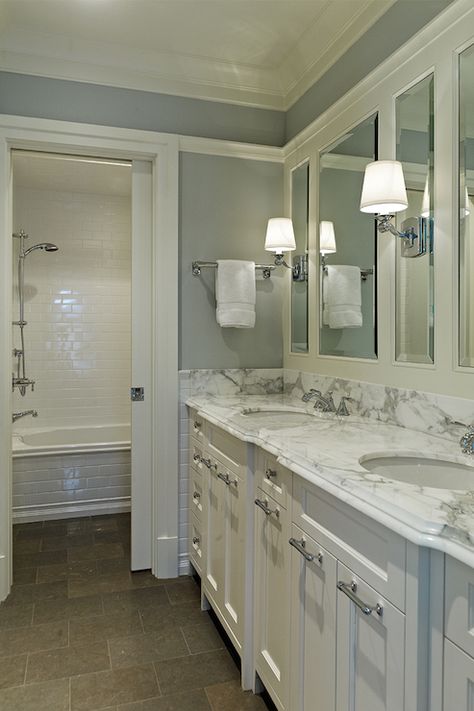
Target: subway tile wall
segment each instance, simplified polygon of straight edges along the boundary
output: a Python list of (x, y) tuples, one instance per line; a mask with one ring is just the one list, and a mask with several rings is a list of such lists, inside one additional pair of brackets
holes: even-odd
[[(18, 423), (17, 429), (44, 427), (126, 423), (130, 421), (129, 391), (131, 367), (131, 337), (130, 314), (131, 291), (130, 226), (131, 198), (119, 195), (75, 193), (18, 187), (14, 193), (14, 231), (24, 230), (30, 235), (26, 246), (45, 241), (54, 242), (60, 248), (56, 253), (34, 252), (25, 259), (25, 317), (29, 325), (25, 328), (27, 374), (36, 381), (35, 391), (22, 397), (15, 391), (14, 410), (37, 408), (39, 415), (37, 419), (25, 418)], [(13, 321), (18, 318), (18, 301), (15, 289)], [(18, 328), (14, 327), (14, 345), (19, 346)], [(14, 240), (15, 256), (20, 245)]]
[[(38, 411), (38, 418), (24, 417), (13, 428), (19, 432), (26, 429), (122, 424), (130, 422), (131, 334), (131, 202), (128, 196), (15, 187), (14, 196), (14, 231), (22, 229), (29, 234), (26, 247), (45, 241), (56, 243), (60, 250), (53, 253), (34, 251), (25, 260), (25, 338), (27, 375), (36, 381), (35, 390), (22, 397), (16, 390), (13, 405), (15, 411), (34, 408)], [(28, 515), (32, 520), (57, 506), (63, 516), (88, 505), (87, 514), (111, 501), (118, 511), (129, 507), (130, 487), (130, 452), (91, 455), (15, 458), (13, 468), (13, 502), (15, 519)], [(18, 320), (18, 296), (14, 287), (13, 320)], [(14, 239), (14, 284), (16, 288), (16, 259), (20, 243)], [(18, 327), (13, 327), (14, 345), (20, 346)]]

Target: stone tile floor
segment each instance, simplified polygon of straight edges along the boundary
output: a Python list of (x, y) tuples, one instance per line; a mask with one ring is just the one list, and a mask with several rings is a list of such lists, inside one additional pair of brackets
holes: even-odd
[(240, 690), (238, 669), (219, 631), (208, 613), (200, 611), (199, 583), (189, 577), (172, 580), (157, 580), (148, 571), (130, 574), (130, 515), (115, 515), (14, 525), (14, 584), (10, 596), (0, 607), (0, 711), (222, 711), (265, 711), (268, 707), (263, 698)]

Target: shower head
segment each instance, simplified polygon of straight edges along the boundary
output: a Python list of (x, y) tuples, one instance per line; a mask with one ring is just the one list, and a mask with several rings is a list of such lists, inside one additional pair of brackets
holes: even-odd
[(23, 255), (25, 257), (31, 252), (38, 249), (43, 250), (47, 252), (53, 252), (58, 251), (58, 247), (55, 244), (51, 243), (39, 243), (35, 245), (26, 250)]

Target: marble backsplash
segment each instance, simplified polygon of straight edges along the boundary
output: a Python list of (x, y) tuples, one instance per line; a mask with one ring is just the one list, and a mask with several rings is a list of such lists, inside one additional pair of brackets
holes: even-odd
[(285, 394), (298, 399), (311, 388), (316, 388), (323, 392), (332, 391), (336, 407), (342, 396), (351, 397), (348, 408), (352, 414), (408, 428), (417, 431), (458, 438), (463, 431), (463, 427), (452, 423), (456, 420), (466, 424), (474, 423), (474, 400), (448, 396), (425, 392), (391, 387), (378, 384), (338, 378), (306, 372), (285, 369), (283, 373)]
[(196, 394), (203, 393), (222, 396), (230, 396), (244, 393), (250, 395), (256, 395), (275, 394), (283, 392), (283, 369), (276, 368), (274, 369), (204, 369), (180, 371), (180, 387), (190, 393)]

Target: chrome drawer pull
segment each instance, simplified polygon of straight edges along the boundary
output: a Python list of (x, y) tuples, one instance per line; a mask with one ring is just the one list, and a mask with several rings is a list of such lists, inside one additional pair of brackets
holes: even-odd
[(199, 431), (200, 430), (202, 426), (202, 422), (195, 420), (193, 424), (193, 427), (195, 431)]
[(202, 459), (200, 455), (199, 454), (195, 454), (194, 453), (193, 458), (194, 463), (198, 464), (202, 462)]
[(278, 476), (277, 475), (277, 471), (269, 468), (267, 468), (265, 474), (266, 478), (270, 479), (270, 478)]
[(201, 463), (203, 463), (209, 470), (211, 467), (211, 462), (210, 458), (206, 459), (201, 457)]
[(309, 553), (306, 549), (306, 542), (304, 539), (298, 540), (293, 537), (289, 539), (289, 544), (295, 548), (308, 562), (312, 562), (316, 559), (321, 565), (323, 561), (323, 556), (321, 552), (315, 555)]
[(232, 484), (237, 487), (238, 483), (237, 479), (231, 480), (228, 474), (224, 474), (218, 471), (217, 476), (217, 477), (223, 481), (228, 486)]
[(197, 501), (201, 498), (201, 494), (198, 492), (194, 492), (193, 495), (193, 500)]
[(363, 602), (356, 594), (357, 588), (357, 584), (354, 580), (350, 583), (345, 583), (342, 581), (337, 582), (337, 588), (341, 591), (366, 615), (371, 615), (375, 611), (381, 617), (383, 613), (383, 606), (377, 603), (375, 607), (372, 607)]
[(255, 503), (258, 507), (262, 509), (267, 516), (273, 514), (278, 518), (279, 518), (280, 514), (280, 510), (278, 507), (274, 510), (270, 509), (268, 506), (268, 502), (267, 500), (263, 501), (257, 498), (256, 500), (255, 498)]
[(198, 545), (200, 541), (199, 537), (194, 536), (192, 540), (193, 544), (197, 546)]

